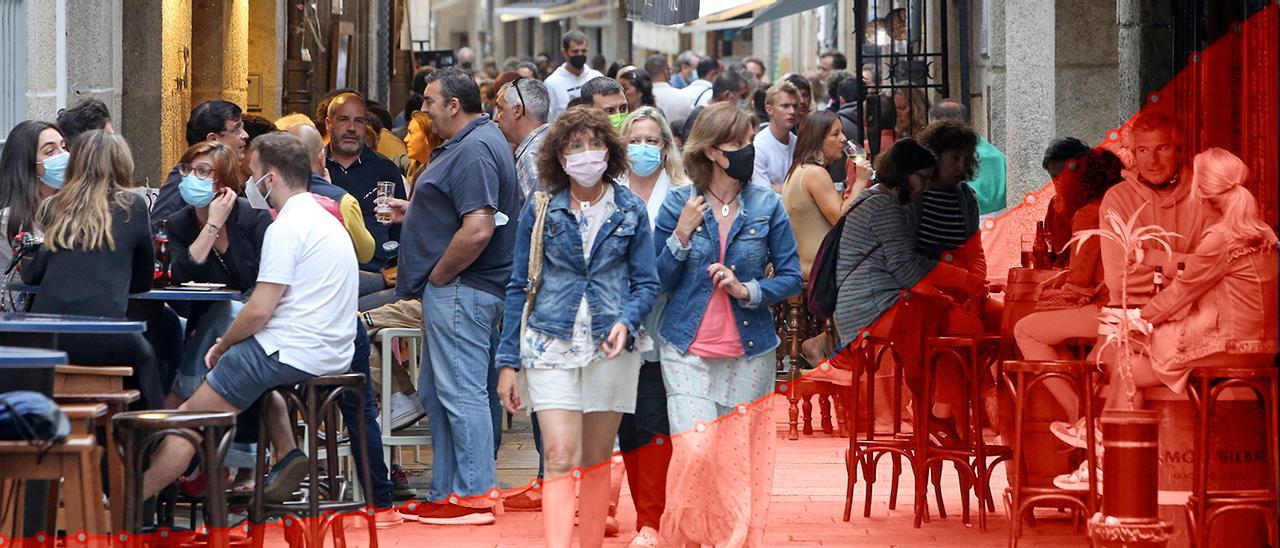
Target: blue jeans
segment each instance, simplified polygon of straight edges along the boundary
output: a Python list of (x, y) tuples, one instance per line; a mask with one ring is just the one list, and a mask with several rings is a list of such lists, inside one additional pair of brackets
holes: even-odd
[[(356, 398), (348, 392), (338, 402), (352, 445), (358, 442), (355, 426), (358, 420), (363, 420), (366, 437), (365, 450), (370, 459), (369, 468), (372, 486), (365, 488), (372, 493), (372, 501), (377, 508), (384, 509), (392, 507), (394, 503), (392, 495), (393, 485), (389, 477), (387, 462), (383, 460), (381, 431), (376, 419), (378, 412), (377, 402), (374, 396), (369, 362), (370, 350), (370, 340), (362, 322), (357, 319), (357, 330), (353, 359), (350, 372), (362, 374), (366, 379), (363, 385), (364, 399), (364, 409), (357, 408)], [(363, 468), (364, 463), (353, 446), (352, 453), (358, 469)]]
[[(427, 415), (433, 450), (432, 474), (427, 500), (437, 502), (447, 499), (451, 494), (461, 497), (482, 497), (496, 486), (495, 451), (500, 442), (502, 410), (496, 393), (497, 375), (493, 362), (500, 333), (499, 323), (504, 302), (500, 297), (465, 285), (456, 280), (440, 288), (427, 283), (422, 296), (424, 331), (424, 355), (419, 374), (419, 393)], [(491, 506), (487, 499), (463, 502), (471, 506)]]

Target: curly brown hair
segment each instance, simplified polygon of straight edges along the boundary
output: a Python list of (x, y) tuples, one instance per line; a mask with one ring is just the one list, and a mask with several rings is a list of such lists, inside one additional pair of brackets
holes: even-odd
[(1120, 158), (1110, 151), (1102, 148), (1095, 148), (1081, 156), (1067, 161), (1063, 181), (1068, 184), (1061, 185), (1061, 196), (1067, 211), (1074, 212), (1090, 202), (1101, 199), (1110, 188), (1123, 180), (1122, 172), (1124, 165)]
[(550, 126), (545, 136), (539, 152), (538, 163), (538, 171), (544, 186), (548, 191), (555, 192), (570, 187), (570, 177), (565, 171), (561, 162), (562, 153), (573, 137), (582, 132), (588, 132), (605, 142), (607, 154), (607, 165), (604, 176), (612, 179), (624, 173), (627, 168), (626, 148), (602, 110), (584, 106), (576, 106), (568, 109)]
[(942, 120), (926, 126), (917, 136), (917, 140), (931, 150), (939, 158), (943, 153), (954, 150), (958, 151), (966, 160), (964, 173), (960, 181), (969, 181), (973, 179), (977, 168), (978, 162), (976, 151), (979, 141), (978, 136), (971, 127), (964, 123), (952, 120)]

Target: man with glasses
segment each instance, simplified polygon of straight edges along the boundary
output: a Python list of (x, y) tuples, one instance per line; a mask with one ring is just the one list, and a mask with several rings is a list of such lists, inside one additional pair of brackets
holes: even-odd
[(548, 127), (546, 120), (549, 109), (549, 95), (546, 87), (542, 82), (528, 78), (520, 77), (500, 89), (495, 102), (494, 118), (507, 142), (516, 147), (514, 153), (518, 185), (526, 199), (540, 186), (537, 164), (537, 156)]
[[(189, 147), (207, 140), (216, 140), (229, 147), (236, 155), (237, 166), (244, 158), (249, 136), (243, 125), (241, 108), (233, 103), (221, 100), (210, 100), (196, 106), (192, 111), (186, 126), (186, 140)], [(178, 189), (179, 183), (183, 177), (176, 166), (168, 175), (160, 190), (151, 210), (151, 219), (164, 219), (181, 209), (184, 205)]]
[(343, 93), (333, 98), (328, 105), (325, 124), (329, 140), (326, 167), (333, 184), (343, 189), (358, 201), (364, 217), (364, 225), (374, 237), (374, 258), (360, 265), (359, 310), (366, 311), (395, 301), (394, 289), (389, 287), (380, 270), (387, 265), (391, 255), (384, 247), (386, 242), (400, 240), (400, 227), (377, 222), (374, 202), (378, 197), (376, 188), (380, 180), (394, 183), (394, 198), (404, 199), (406, 194), (402, 175), (394, 163), (365, 145), (369, 114), (365, 100), (357, 93)]

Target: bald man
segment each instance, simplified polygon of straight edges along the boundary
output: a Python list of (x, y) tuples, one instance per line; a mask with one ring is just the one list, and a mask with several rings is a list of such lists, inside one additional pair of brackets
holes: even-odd
[(295, 124), (286, 131), (299, 138), (309, 151), (311, 164), (310, 192), (328, 198), (337, 204), (342, 222), (347, 231), (356, 250), (357, 259), (361, 262), (367, 262), (373, 257), (374, 247), (374, 238), (365, 226), (363, 214), (358, 201), (344, 190), (329, 181), (326, 166), (326, 154), (324, 141), (318, 130), (311, 126), (303, 124)]

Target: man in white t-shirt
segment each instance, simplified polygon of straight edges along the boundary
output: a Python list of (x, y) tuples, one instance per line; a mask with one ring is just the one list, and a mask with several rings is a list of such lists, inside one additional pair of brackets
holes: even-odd
[(713, 94), (712, 90), (714, 78), (721, 72), (722, 66), (717, 58), (709, 56), (701, 59), (697, 65), (698, 78), (680, 91), (688, 104), (688, 111), (692, 111), (695, 107), (708, 105)]
[(682, 126), (684, 120), (690, 111), (690, 103), (684, 100), (682, 91), (670, 85), (671, 71), (667, 57), (661, 54), (655, 54), (646, 58), (644, 68), (651, 78), (653, 83), (653, 93), (655, 105), (664, 115), (673, 128)]
[(552, 123), (566, 109), (569, 102), (579, 97), (581, 86), (592, 79), (604, 75), (587, 66), (588, 43), (586, 35), (577, 30), (566, 33), (562, 38), (562, 51), (566, 61), (544, 80), (550, 97), (550, 108), (547, 122)]
[[(265, 233), (257, 282), (250, 299), (225, 333), (205, 355), (209, 374), (193, 396), (179, 407), (183, 410), (241, 413), (269, 390), (320, 376), (345, 373), (351, 365), (357, 326), (351, 319), (357, 308), (358, 262), (343, 225), (317, 202), (307, 188), (311, 169), (308, 148), (296, 137), (285, 132), (260, 136), (252, 145), (250, 164), (252, 175), (245, 187), (251, 203), (260, 208), (272, 207), (280, 213)], [(284, 456), (272, 469), (265, 497), (276, 502), (289, 496), (306, 473), (306, 458), (298, 449), (284, 416), (274, 417), (270, 431), (275, 452)], [(144, 478), (143, 495), (148, 499), (186, 470), (194, 450), (185, 440), (169, 437), (160, 445)], [(198, 238), (214, 238), (219, 230), (208, 225)]]
[(785, 80), (769, 88), (766, 92), (765, 109), (769, 121), (768, 125), (757, 133), (753, 140), (755, 152), (754, 170), (751, 183), (780, 193), (788, 171), (792, 163), (796, 137), (790, 133), (796, 122), (796, 109), (800, 94), (794, 85)]

